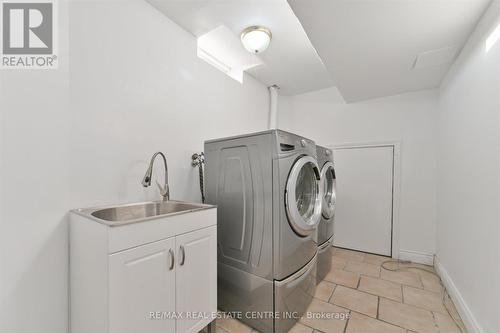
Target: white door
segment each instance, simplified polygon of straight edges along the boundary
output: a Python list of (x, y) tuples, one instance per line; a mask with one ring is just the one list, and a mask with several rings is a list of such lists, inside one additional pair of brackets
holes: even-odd
[(378, 146), (376, 147), (344, 148), (334, 150), (334, 155), (337, 186), (337, 201), (334, 232), (334, 246), (384, 255), (391, 256), (392, 246), (392, 216), (393, 192), (394, 146)]
[(155, 333), (175, 332), (175, 319), (168, 319), (160, 317), (152, 318), (151, 312), (168, 313), (175, 313), (175, 268), (174, 259), (175, 239), (174, 237), (116, 253), (109, 256), (109, 333), (136, 333), (140, 332)]
[(181, 235), (176, 237), (177, 256), (176, 279), (177, 283), (176, 290), (176, 306), (177, 312), (182, 314), (191, 315), (191, 318), (184, 317), (177, 320), (177, 332), (188, 332), (197, 333), (212, 320), (206, 318), (217, 311), (217, 228), (214, 226)]

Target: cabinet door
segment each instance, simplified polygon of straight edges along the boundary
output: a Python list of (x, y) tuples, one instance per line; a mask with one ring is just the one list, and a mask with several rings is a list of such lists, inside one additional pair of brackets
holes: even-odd
[(209, 323), (211, 320), (210, 316), (217, 311), (217, 275), (216, 242), (217, 235), (216, 226), (215, 226), (180, 235), (176, 237), (177, 254), (176, 281), (176, 308), (177, 312), (183, 314), (183, 318), (177, 320), (177, 333), (193, 332), (197, 332)]
[(175, 265), (173, 256), (175, 252), (175, 237), (116, 253), (109, 256), (109, 333), (136, 333), (140, 332), (155, 333), (175, 332), (175, 319), (168, 319), (167, 314), (175, 312)]

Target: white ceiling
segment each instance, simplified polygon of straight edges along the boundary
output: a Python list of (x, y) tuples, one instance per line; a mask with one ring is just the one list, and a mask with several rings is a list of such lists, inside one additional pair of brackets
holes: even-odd
[[(429, 88), (437, 87), (448, 70), (456, 53), (460, 51), (478, 21), (491, 0), (288, 0), (329, 72), (334, 79), (345, 100), (350, 102)], [(422, 58), (416, 63), (416, 58), (420, 53)]]
[(280, 94), (287, 95), (292, 95), (325, 88), (333, 85), (331, 78), (310, 42), (300, 23), (285, 0), (147, 0), (172, 20), (195, 36), (199, 36), (221, 25), (227, 26), (238, 38), (243, 29), (252, 25), (262, 25), (267, 27), (272, 31), (273, 37), (269, 48), (258, 56), (263, 60), (263, 64), (246, 71), (267, 86), (275, 84), (280, 87)]

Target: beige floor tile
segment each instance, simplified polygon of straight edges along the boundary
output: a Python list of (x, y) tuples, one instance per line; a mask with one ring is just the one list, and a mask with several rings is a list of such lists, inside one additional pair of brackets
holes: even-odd
[[(232, 333), (225, 330), (218, 326), (216, 326), (216, 333)], [(208, 328), (206, 327), (202, 329), (199, 333), (206, 333), (208, 332)]]
[[(225, 330), (218, 326), (216, 326), (216, 333), (231, 333), (233, 332), (229, 332)], [(253, 333), (253, 331), (251, 332)]]
[(334, 269), (329, 272), (325, 278), (325, 280), (338, 284), (353, 288), (356, 288), (358, 284), (359, 278), (359, 274), (342, 270), (338, 269)]
[(436, 275), (432, 273), (418, 269), (414, 269), (412, 268), (408, 270), (419, 275), (423, 285), (424, 289), (436, 292), (442, 292), (444, 288), (443, 287), (441, 283), (440, 278)]
[[(216, 328), (215, 332), (218, 333), (232, 333), (225, 330), (218, 326), (216, 326)], [(205, 328), (199, 333), (206, 333), (209, 331), (207, 330), (209, 329)], [(253, 331), (251, 332), (253, 333)]]
[(435, 273), (435, 268), (431, 265), (421, 264), (417, 263), (413, 263), (410, 265), (417, 267), (421, 269), (421, 270), (428, 271)]
[(348, 261), (344, 269), (344, 270), (361, 274), (361, 275), (365, 275), (375, 277), (380, 277), (380, 266), (379, 266), (372, 264), (361, 262), (354, 262), (350, 261), (349, 263)]
[(358, 289), (365, 292), (394, 300), (400, 302), (402, 301), (402, 286), (399, 284), (393, 282), (370, 277), (362, 276), (360, 282)]
[(460, 316), (455, 306), (448, 293), (446, 292), (445, 291), (444, 300), (445, 306), (449, 312), (449, 313), (452, 317), (456, 319), (460, 319)]
[(390, 271), (382, 268), (380, 277), (385, 280), (386, 280), (398, 283), (415, 287), (419, 288), (423, 288), (419, 275), (413, 272), (403, 270), (399, 271)]
[(331, 296), (336, 285), (333, 283), (323, 280), (325, 281), (320, 282), (316, 287), (316, 291), (314, 297), (315, 297), (326, 302), (328, 302)]
[(313, 329), (304, 325), (300, 323), (298, 323), (287, 332), (289, 333), (312, 333), (313, 331)]
[(434, 313), (434, 315), (435, 321), (441, 333), (461, 333), (461, 331), (454, 321), (453, 320), (448, 314)]
[(434, 272), (434, 268), (432, 266), (416, 263), (405, 261), (400, 261), (396, 259), (390, 259), (389, 261), (384, 264), (384, 266), (388, 268), (388, 269), (397, 268), (408, 271), (413, 269), (417, 271), (429, 271)]
[(402, 270), (406, 269), (404, 265), (400, 263), (396, 260), (390, 260), (382, 264), (382, 269), (391, 270), (401, 269)]
[(458, 323), (459, 327), (461, 327), (464, 332), (466, 331), (465, 326), (457, 310), (455, 305), (449, 296), (447, 292), (445, 292), (444, 299), (445, 306), (447, 310), (449, 315), (454, 319), (454, 321)]
[(434, 318), (431, 312), (426, 310), (420, 309), (413, 306), (392, 301), (381, 297), (379, 305), (379, 319), (393, 324), (402, 327), (422, 333), (437, 333), (438, 330), (434, 322)]
[(336, 256), (332, 256), (331, 263), (332, 261), (331, 268), (332, 269), (344, 269), (347, 263), (347, 260)]
[(365, 253), (361, 252), (343, 249), (338, 248), (334, 248), (333, 251), (333, 255), (334, 257), (338, 257), (344, 259), (348, 261), (352, 261), (363, 262), (364, 260)]
[(388, 257), (371, 254), (365, 254), (364, 261), (365, 262), (371, 264), (378, 265), (378, 266), (382, 265), (382, 263), (386, 261), (390, 260), (392, 259)]
[(218, 318), (216, 321), (216, 325), (224, 330), (229, 332), (230, 333), (250, 333), (252, 330), (252, 328), (241, 322), (233, 318)]
[(378, 301), (378, 297), (376, 296), (342, 286), (338, 286), (335, 290), (330, 302), (336, 305), (370, 316), (376, 318), (377, 316)]
[[(326, 333), (340, 333), (344, 332), (349, 312), (348, 310), (341, 308), (332, 304), (315, 299), (313, 299), (305, 314), (300, 320), (301, 323), (307, 326)], [(319, 318), (316, 316), (323, 316), (323, 318)], [(325, 315), (331, 318), (324, 318)]]
[(403, 297), (404, 303), (432, 311), (439, 312), (445, 314), (447, 313), (443, 303), (442, 294), (430, 291), (407, 286), (403, 286)]
[(406, 333), (405, 329), (380, 321), (358, 313), (352, 313), (352, 316), (349, 321), (347, 326), (346, 333)]

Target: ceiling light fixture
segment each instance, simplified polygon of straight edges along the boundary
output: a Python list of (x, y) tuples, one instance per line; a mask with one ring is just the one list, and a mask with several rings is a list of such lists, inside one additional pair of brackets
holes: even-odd
[(265, 51), (268, 47), (272, 38), (272, 34), (270, 30), (264, 27), (260, 26), (250, 26), (243, 30), (240, 37), (243, 45), (245, 49), (252, 53), (256, 54)]

